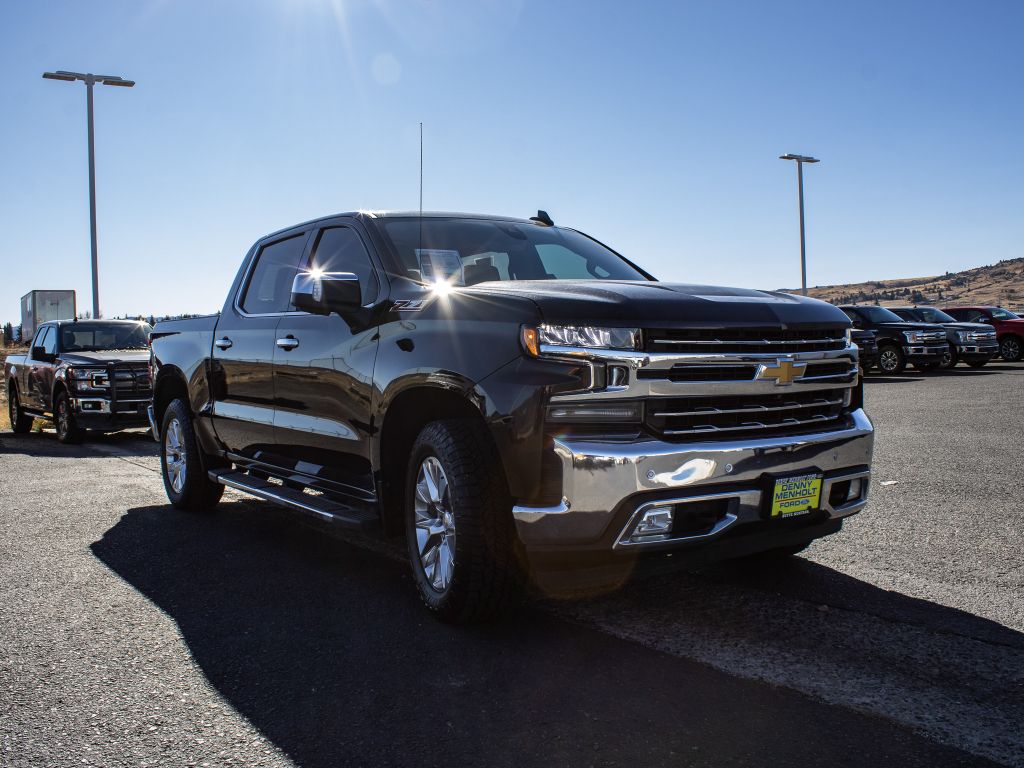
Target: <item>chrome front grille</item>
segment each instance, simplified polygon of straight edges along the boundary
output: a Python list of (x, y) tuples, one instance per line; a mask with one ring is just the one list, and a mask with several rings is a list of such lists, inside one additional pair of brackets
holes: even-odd
[(645, 424), (652, 432), (673, 440), (695, 440), (718, 436), (725, 438), (771, 436), (842, 428), (849, 420), (850, 391), (848, 387), (824, 390), (787, 392), (782, 394), (762, 394), (719, 396), (710, 395), (649, 400), (645, 405)]
[[(638, 371), (637, 377), (642, 380), (665, 380), (675, 382), (708, 382), (753, 381), (756, 377), (761, 364), (757, 362), (729, 363), (704, 362), (680, 362), (667, 369), (648, 368)], [(801, 376), (802, 381), (821, 381), (850, 382), (854, 380), (857, 374), (857, 368), (849, 357), (836, 360), (811, 360), (806, 362), (806, 368)]]
[(923, 342), (928, 343), (945, 342), (947, 337), (945, 331), (926, 331), (922, 333)]
[(801, 329), (764, 328), (726, 328), (722, 329), (645, 329), (643, 335), (645, 352), (697, 353), (761, 353), (826, 351), (845, 349), (847, 342), (845, 328)]

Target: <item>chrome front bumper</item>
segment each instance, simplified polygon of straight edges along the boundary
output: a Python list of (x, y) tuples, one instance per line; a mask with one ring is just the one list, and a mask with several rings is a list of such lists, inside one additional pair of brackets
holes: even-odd
[[(595, 548), (613, 550), (660, 549), (719, 537), (731, 528), (762, 520), (764, 477), (816, 471), (823, 473), (822, 509), (829, 519), (843, 518), (862, 510), (867, 500), (873, 444), (873, 426), (862, 408), (852, 413), (853, 425), (846, 429), (809, 435), (724, 442), (670, 443), (652, 439), (629, 442), (576, 438), (555, 438), (553, 448), (561, 472), (562, 502), (552, 507), (514, 506), (513, 513), (519, 537), (528, 548)], [(708, 533), (635, 543), (629, 540), (643, 508), (713, 498), (730, 499), (729, 514)], [(832, 507), (828, 501), (833, 484), (858, 477), (862, 479), (859, 497)]]

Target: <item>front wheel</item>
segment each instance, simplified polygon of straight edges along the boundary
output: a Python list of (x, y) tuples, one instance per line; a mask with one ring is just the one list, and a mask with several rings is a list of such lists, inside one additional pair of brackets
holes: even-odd
[(948, 344), (947, 350), (944, 354), (940, 363), (941, 367), (944, 369), (951, 369), (955, 367), (959, 361), (959, 357), (956, 347), (952, 344)]
[(905, 355), (899, 347), (894, 345), (886, 345), (880, 349), (878, 364), (881, 373), (890, 375), (902, 373), (905, 369), (906, 365)]
[(442, 621), (460, 624), (477, 622), (505, 613), (519, 595), (520, 581), (514, 558), (511, 503), (499, 459), (482, 426), (469, 420), (433, 421), (422, 430), (413, 447), (407, 471), (405, 505), (405, 532), (414, 581), (424, 605)]
[(1019, 337), (1010, 335), (1003, 338), (1000, 342), (1000, 353), (1003, 359), (1009, 362), (1019, 362), (1024, 354), (1024, 345)]
[(34, 421), (33, 417), (22, 412), (17, 389), (12, 387), (9, 391), (9, 419), (12, 431), (16, 434), (26, 434), (30, 432)]
[(84, 432), (77, 423), (70, 399), (67, 392), (62, 391), (57, 394), (54, 406), (54, 414), (57, 437), (58, 441), (64, 444), (75, 444), (81, 442)]
[(210, 480), (203, 465), (201, 451), (194, 430), (191, 412), (186, 404), (179, 398), (170, 403), (165, 412), (162, 424), (160, 447), (161, 468), (166, 495), (174, 508), (192, 511), (209, 511), (216, 505), (223, 494), (224, 486)]

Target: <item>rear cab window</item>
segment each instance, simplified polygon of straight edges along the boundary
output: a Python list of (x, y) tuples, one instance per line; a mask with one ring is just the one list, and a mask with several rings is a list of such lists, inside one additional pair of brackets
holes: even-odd
[(256, 259), (238, 305), (244, 313), (251, 315), (261, 315), (283, 313), (291, 310), (290, 301), (292, 282), (298, 271), (305, 248), (308, 232), (301, 232), (262, 246)]

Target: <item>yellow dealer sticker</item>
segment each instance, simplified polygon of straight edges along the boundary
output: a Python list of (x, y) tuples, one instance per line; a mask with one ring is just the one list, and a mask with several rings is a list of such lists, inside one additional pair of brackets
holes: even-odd
[(783, 518), (807, 513), (819, 508), (822, 483), (822, 476), (814, 474), (779, 479), (775, 481), (772, 505), (770, 516), (774, 518)]

